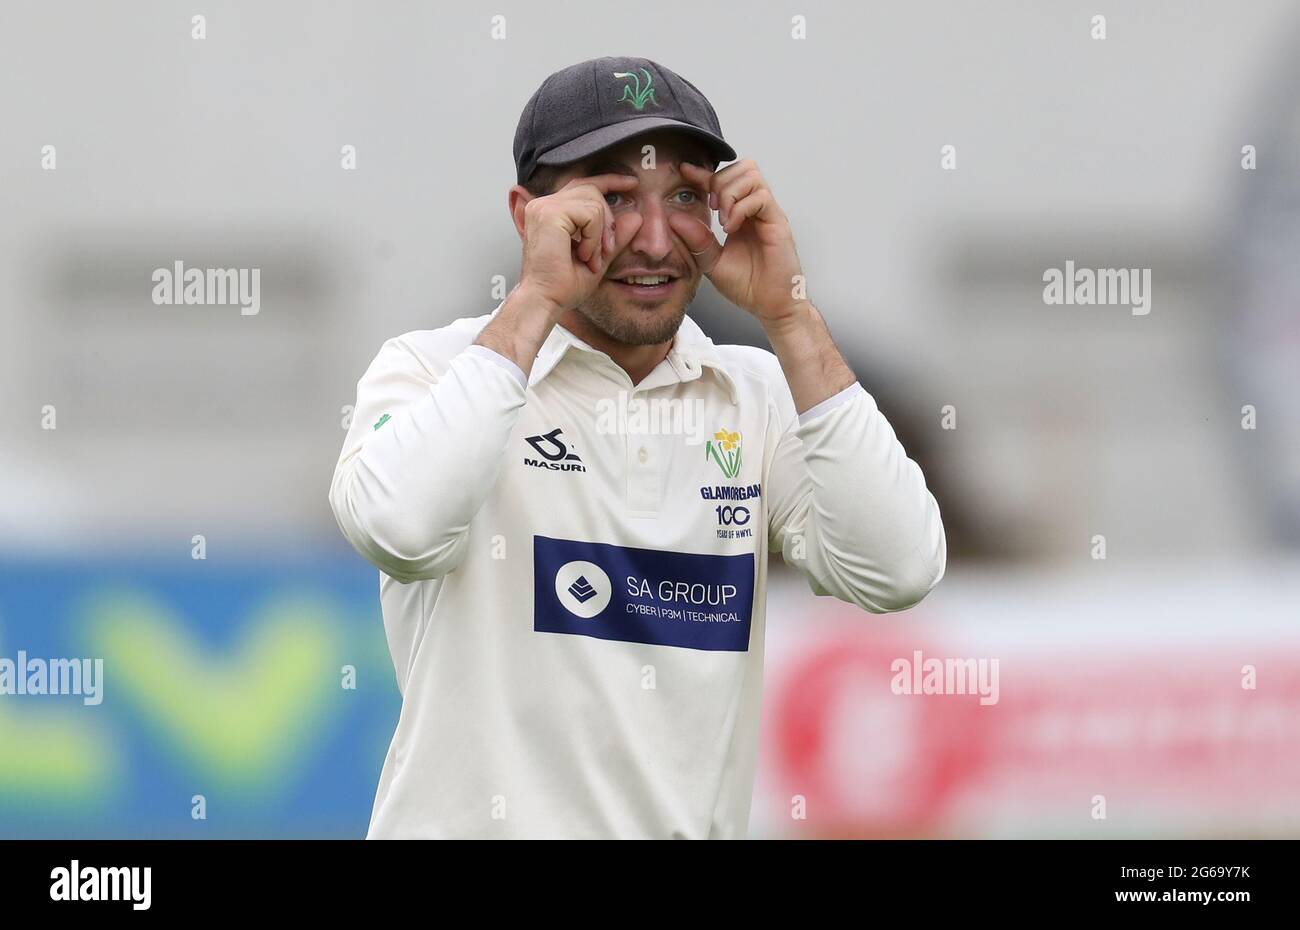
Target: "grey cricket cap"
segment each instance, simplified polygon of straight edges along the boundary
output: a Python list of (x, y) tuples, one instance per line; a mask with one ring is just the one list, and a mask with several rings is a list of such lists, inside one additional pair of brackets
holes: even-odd
[(550, 75), (528, 101), (520, 117), (513, 146), (518, 182), (525, 183), (539, 165), (567, 165), (650, 130), (668, 128), (680, 130), (700, 139), (719, 162), (736, 159), (736, 151), (723, 139), (720, 125), (712, 105), (694, 85), (672, 71), (646, 58), (603, 57), (575, 64)]

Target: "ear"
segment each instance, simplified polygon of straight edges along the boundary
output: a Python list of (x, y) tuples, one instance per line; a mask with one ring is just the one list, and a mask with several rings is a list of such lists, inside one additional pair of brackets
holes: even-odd
[(508, 191), (508, 207), (519, 237), (523, 241), (525, 228), (524, 210), (526, 206), (535, 196), (521, 185), (516, 184)]

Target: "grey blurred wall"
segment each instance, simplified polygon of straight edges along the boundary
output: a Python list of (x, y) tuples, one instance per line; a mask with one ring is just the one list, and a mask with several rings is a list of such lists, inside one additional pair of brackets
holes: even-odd
[[(1051, 559), (1104, 524), (1123, 545), (1175, 555), (1259, 548), (1270, 540), (1230, 442), (1203, 427), (1202, 410), (1224, 417), (1240, 406), (1223, 377), (1221, 324), (1234, 299), (1223, 287), (1221, 238), (1241, 200), (1240, 147), (1271, 132), (1277, 71), (1297, 23), (1292, 1), (1053, 3), (332, 3), (10, 3), (0, 7), (0, 544), (63, 546), (108, 538), (164, 543), (199, 532), (249, 545), (334, 537), (325, 495), (356, 380), (386, 337), (490, 311), (492, 275), (516, 279), (519, 247), (505, 210), (516, 118), (542, 78), (570, 62), (603, 54), (647, 55), (681, 72), (709, 95), (735, 148), (758, 161), (792, 220), (812, 291), (869, 390), (879, 390), (925, 450), (923, 460), (980, 554)], [(1145, 319), (1103, 306), (1068, 315), (1041, 303), (1041, 271), (1066, 260), (1154, 268), (1156, 304)], [(262, 268), (262, 312), (245, 318), (234, 308), (153, 306), (149, 271), (173, 263)], [(704, 293), (699, 314), (707, 329), (745, 334), (734, 314)], [(959, 429), (938, 433), (939, 408), (957, 406)], [(1088, 38), (1093, 14), (1107, 15), (1107, 40)], [(957, 146), (957, 171), (939, 169), (942, 145)], [(41, 146), (57, 145), (57, 171), (41, 170)], [(340, 169), (342, 145), (357, 146), (357, 171)], [(807, 16), (807, 40), (790, 39), (792, 15)], [(190, 38), (192, 14), (207, 16), (207, 39)], [(40, 429), (43, 405), (56, 405), (58, 429)], [(506, 40), (490, 38), (494, 14), (506, 16)]]

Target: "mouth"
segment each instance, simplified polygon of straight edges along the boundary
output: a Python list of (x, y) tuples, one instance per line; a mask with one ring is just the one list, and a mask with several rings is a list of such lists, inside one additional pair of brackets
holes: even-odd
[(618, 290), (636, 299), (648, 302), (660, 301), (668, 297), (672, 292), (680, 278), (672, 274), (661, 273), (648, 275), (627, 275), (608, 279)]

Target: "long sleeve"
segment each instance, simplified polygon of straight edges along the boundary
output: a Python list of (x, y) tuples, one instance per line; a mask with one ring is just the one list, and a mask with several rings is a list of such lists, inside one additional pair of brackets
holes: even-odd
[(453, 571), (465, 556), (469, 526), (497, 478), (509, 437), (525, 401), (526, 377), (515, 364), (487, 348), (473, 345), (452, 356), (441, 372), (400, 338), (386, 343), (359, 383), (354, 418), (334, 474), (328, 499), (342, 532), (358, 552), (385, 573), (402, 582), (439, 578)]
[(813, 593), (832, 596), (876, 613), (907, 609), (921, 600), (942, 578), (946, 563), (946, 540), (936, 500), (927, 488), (919, 466), (908, 457), (871, 395), (857, 383), (797, 418), (787, 392), (773, 412), (782, 431), (770, 472), (769, 536), (773, 550), (780, 550), (785, 561), (806, 575)]

